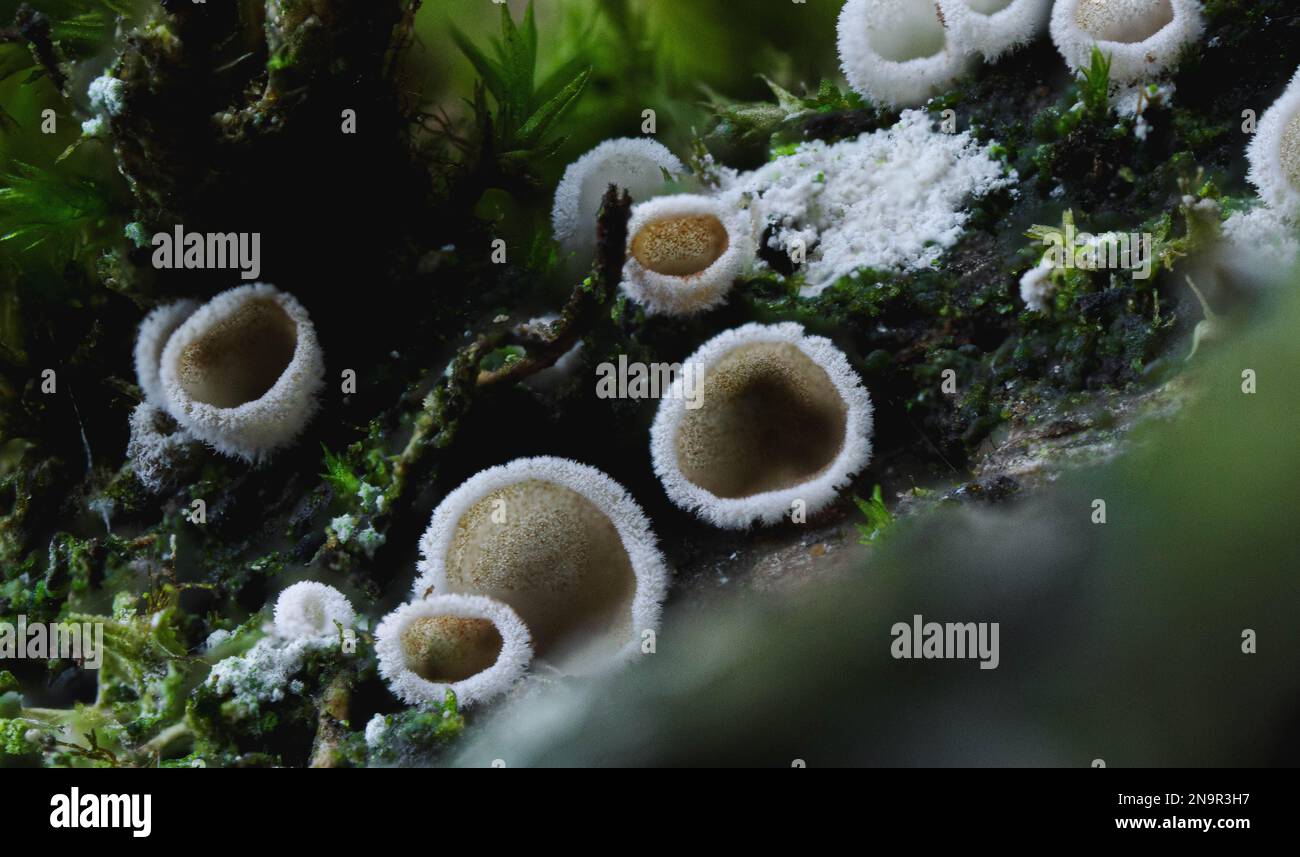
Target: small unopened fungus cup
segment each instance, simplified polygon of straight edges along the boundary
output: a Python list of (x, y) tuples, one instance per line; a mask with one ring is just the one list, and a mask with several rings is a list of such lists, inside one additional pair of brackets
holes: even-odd
[(623, 274), (623, 289), (627, 295), (645, 307), (648, 315), (690, 315), (708, 310), (722, 303), (754, 251), (748, 232), (737, 212), (729, 211), (716, 199), (694, 195), (680, 195), (659, 198), (635, 207), (629, 226), (627, 256)]
[[(688, 359), (670, 394), (662, 400), (650, 435), (654, 468), (672, 502), (718, 527), (740, 529), (756, 524), (773, 524), (799, 510), (811, 515), (825, 508), (871, 459), (872, 407), (869, 395), (846, 358), (828, 339), (806, 335), (799, 324), (751, 324), (719, 334)], [(698, 388), (688, 397), (683, 385), (692, 372)]]
[(920, 105), (952, 84), (970, 65), (971, 51), (952, 43), (934, 0), (848, 0), (842, 8), (837, 27), (837, 46), (843, 73), (854, 90), (872, 102), (889, 107), (911, 107)]
[(588, 674), (627, 660), (639, 653), (644, 632), (657, 630), (668, 575), (643, 511), (620, 485), (596, 469), (562, 458), (538, 457), (519, 460), (478, 473), (446, 497), (436, 510), (421, 543), (420, 572), (414, 586), (414, 599), (447, 594), (483, 595), (507, 603), (527, 624), (539, 659), (568, 674)]
[(583, 265), (590, 264), (597, 242), (597, 218), (604, 194), (611, 184), (628, 192), (635, 203), (644, 202), (664, 192), (668, 179), (683, 176), (685, 168), (678, 158), (662, 144), (647, 138), (621, 138), (604, 141), (568, 166), (556, 190), (552, 214), (552, 223), (555, 236), (563, 248), (576, 254)]
[(160, 377), (168, 410), (182, 427), (223, 454), (259, 463), (296, 439), (317, 411), (317, 396), (324, 383), (324, 357), (307, 310), (293, 297), (265, 284), (253, 284), (223, 292), (192, 314), (170, 337), (161, 357)]
[(346, 596), (332, 586), (313, 581), (303, 581), (292, 585), (281, 592), (274, 607), (274, 628), (277, 635), (285, 639), (308, 639), (337, 638), (341, 629), (350, 629), (355, 619), (355, 611)]
[(396, 696), (408, 704), (441, 704), (452, 691), (461, 708), (486, 702), (505, 694), (525, 673), (533, 657), (529, 631), (517, 614), (506, 604), (481, 596), (444, 595), (418, 600), (402, 606), (382, 620), (375, 632), (380, 673)]
[(1055, 0), (1050, 27), (1053, 40), (1068, 66), (1075, 71), (1089, 68), (1094, 46), (1111, 59), (1110, 77), (1114, 83), (1131, 84), (1154, 79), (1173, 68), (1184, 48), (1198, 41), (1204, 26), (1200, 3), (1195, 0)]

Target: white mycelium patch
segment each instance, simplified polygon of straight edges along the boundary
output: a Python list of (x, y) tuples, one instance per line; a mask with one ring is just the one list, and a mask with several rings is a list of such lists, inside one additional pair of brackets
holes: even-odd
[(968, 219), (968, 200), (1014, 184), (1016, 172), (1007, 173), (968, 133), (950, 134), (935, 131), (931, 117), (922, 110), (904, 111), (896, 126), (831, 145), (816, 140), (802, 145), (794, 152), (749, 173), (723, 172), (723, 207), (751, 206), (755, 234), (761, 236), (768, 226), (773, 227), (767, 243), (775, 251), (789, 253), (797, 242), (806, 252), (804, 296), (815, 296), (837, 280), (865, 268), (906, 271), (932, 267), (943, 252), (957, 242)]
[(645, 307), (647, 314), (690, 315), (710, 309), (724, 302), (730, 289), (754, 255), (748, 220), (718, 199), (693, 194), (661, 197), (634, 207), (628, 230), (628, 253), (623, 272), (622, 291)]
[(1051, 275), (1057, 268), (1051, 261), (1045, 258), (1036, 266), (1025, 273), (1020, 280), (1019, 289), (1020, 297), (1030, 309), (1041, 312), (1046, 311), (1050, 304), (1050, 300), (1054, 294), (1056, 285)]
[(461, 707), (487, 702), (507, 692), (525, 673), (533, 657), (530, 633), (513, 609), (501, 602), (481, 596), (445, 595), (409, 602), (384, 618), (376, 629), (376, 649), (380, 672), (394, 694), (408, 704), (441, 704), (450, 690)]
[(96, 113), (105, 114), (109, 116), (116, 116), (122, 113), (125, 108), (125, 82), (107, 73), (94, 79), (88, 87), (88, 96), (91, 110)]
[(595, 672), (637, 656), (645, 632), (657, 630), (669, 576), (643, 511), (619, 484), (596, 469), (563, 458), (539, 457), (518, 460), (477, 473), (445, 498), (437, 508), (421, 541), (421, 558), (413, 590), (415, 599), (451, 593), (487, 595), (511, 605), (528, 625), (539, 658), (569, 674)]
[(166, 345), (171, 336), (199, 307), (198, 302), (191, 300), (181, 300), (154, 308), (144, 319), (138, 329), (134, 353), (134, 359), (137, 381), (147, 402), (158, 407), (166, 407), (166, 397), (160, 377), (161, 358)]
[(843, 72), (854, 90), (870, 101), (893, 107), (918, 106), (945, 89), (970, 66), (969, 52), (951, 43), (934, 0), (848, 0), (841, 11), (837, 26), (839, 56)]
[(274, 607), (274, 627), (276, 634), (286, 639), (309, 638), (319, 638), (338, 639), (340, 625), (345, 629), (350, 628), (355, 618), (355, 612), (347, 597), (333, 587), (314, 581), (303, 581), (292, 585), (281, 592)]
[(1266, 203), (1287, 219), (1294, 221), (1300, 220), (1300, 72), (1297, 72), (1285, 92), (1269, 109), (1260, 120), (1247, 151), (1250, 166), (1248, 177)]
[(689, 409), (678, 378), (672, 394), (662, 400), (651, 431), (651, 451), (655, 470), (672, 502), (718, 527), (740, 529), (756, 523), (773, 524), (799, 510), (810, 516), (832, 503), (842, 488), (870, 462), (873, 421), (871, 398), (845, 356), (828, 339), (806, 335), (799, 324), (785, 323), (769, 326), (751, 324), (719, 334), (686, 360), (701, 374), (702, 407)]
[(224, 454), (259, 463), (296, 439), (317, 411), (317, 396), (324, 382), (324, 357), (308, 313), (294, 297), (261, 283), (224, 291), (189, 317), (169, 339), (162, 355), (160, 375), (169, 413), (195, 436)]
[(603, 196), (610, 183), (627, 190), (635, 203), (643, 202), (663, 192), (665, 188), (665, 173), (675, 177), (685, 174), (685, 168), (677, 157), (659, 142), (645, 138), (622, 138), (604, 141), (569, 166), (556, 190), (552, 215), (554, 235), (564, 248), (574, 253), (582, 265), (590, 264), (596, 245), (596, 222)]
[(302, 669), (307, 658), (313, 651), (318, 651), (329, 645), (330, 641), (324, 638), (299, 638), (287, 641), (273, 635), (261, 639), (245, 653), (220, 660), (213, 667), (205, 683), (221, 695), (232, 694), (236, 716), (254, 715), (260, 702), (279, 702), (285, 698), (286, 690), (293, 692), (292, 678)]
[(1069, 67), (1075, 70), (1088, 69), (1094, 45), (1112, 58), (1110, 76), (1113, 83), (1126, 84), (1151, 80), (1172, 69), (1184, 48), (1200, 39), (1204, 26), (1200, 3), (1195, 0), (1055, 0), (1050, 28), (1054, 43)]
[(1027, 44), (1045, 29), (1051, 12), (1052, 0), (937, 0), (951, 43), (960, 49), (981, 53), (986, 60), (993, 60), (1008, 52)]

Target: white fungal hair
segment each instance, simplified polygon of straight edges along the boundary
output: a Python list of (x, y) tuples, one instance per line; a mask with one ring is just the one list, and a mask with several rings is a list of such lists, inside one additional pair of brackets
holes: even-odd
[(338, 624), (345, 628), (350, 628), (355, 618), (355, 612), (349, 600), (338, 590), (328, 585), (313, 581), (303, 581), (292, 585), (281, 592), (274, 607), (274, 631), (279, 637), (290, 640), (299, 639), (317, 639), (338, 637)]
[(1069, 67), (1077, 71), (1089, 68), (1094, 45), (1111, 58), (1110, 76), (1113, 83), (1123, 85), (1152, 80), (1173, 69), (1182, 50), (1199, 39), (1204, 28), (1201, 4), (1196, 0), (1055, 0), (1049, 29), (1055, 45)]
[(451, 690), (461, 708), (490, 701), (506, 693), (525, 673), (534, 656), (529, 631), (518, 615), (505, 603), (478, 595), (439, 595), (405, 604), (384, 618), (377, 627), (375, 644), (379, 671), (395, 695), (409, 705), (441, 704)]
[(951, 85), (970, 65), (969, 53), (951, 42), (934, 0), (848, 0), (840, 12), (837, 28), (837, 45), (842, 70), (852, 88), (862, 96), (878, 104), (893, 107), (918, 106)]
[(133, 409), (129, 422), (129, 438), (126, 454), (139, 481), (152, 493), (158, 493), (175, 481), (177, 467), (191, 450), (199, 448), (196, 439), (184, 429), (178, 426), (168, 413), (146, 400)]
[(772, 325), (750, 324), (724, 332), (706, 343), (684, 362), (695, 370), (701, 407), (689, 408), (681, 376), (660, 405), (650, 433), (653, 465), (671, 501), (715, 526), (739, 530), (757, 523), (771, 526), (790, 514), (800, 500), (809, 516), (825, 508), (870, 460), (873, 413), (870, 395), (842, 352), (824, 337), (808, 336), (797, 322)]
[(1295, 219), (1285, 217), (1275, 208), (1264, 204), (1247, 210), (1235, 212), (1222, 223), (1222, 240), (1215, 250), (1212, 258), (1219, 272), (1236, 286), (1253, 289), (1287, 285), (1300, 267), (1300, 230)]
[(1051, 12), (1052, 0), (937, 0), (951, 43), (961, 52), (977, 52), (990, 61), (1028, 44), (1044, 30)]
[(137, 380), (146, 401), (158, 407), (166, 407), (166, 397), (160, 377), (160, 365), (162, 354), (169, 339), (182, 323), (199, 308), (198, 301), (181, 300), (158, 306), (143, 319), (138, 329), (134, 352), (134, 361)]
[(648, 315), (692, 315), (719, 306), (756, 252), (746, 217), (717, 199), (698, 195), (677, 195), (661, 197), (634, 207), (628, 227), (627, 259), (623, 268), (622, 291), (643, 306)]
[(1264, 114), (1247, 149), (1249, 165), (1248, 179), (1256, 187), (1261, 198), (1288, 221), (1300, 221), (1300, 71), (1297, 71), (1284, 93)]
[(555, 192), (552, 219), (554, 235), (565, 249), (577, 255), (584, 265), (590, 261), (596, 246), (596, 223), (603, 196), (611, 183), (626, 190), (635, 201), (641, 202), (663, 193), (665, 186), (665, 173), (678, 177), (686, 172), (679, 159), (662, 144), (647, 138), (621, 138), (604, 141), (568, 166)]
[(296, 440), (318, 408), (317, 397), (324, 383), (324, 357), (313, 326), (306, 309), (292, 296), (260, 282), (222, 292), (190, 316), (172, 335), (162, 355), (160, 376), (170, 414), (193, 435), (224, 454), (260, 464), (274, 452)]
[(526, 621), (535, 641), (539, 658), (569, 674), (593, 674), (638, 656), (643, 633), (657, 629), (669, 576), (644, 512), (621, 485), (597, 469), (561, 457), (524, 458), (482, 471), (454, 490), (439, 504), (420, 543), (421, 558), (413, 590), (415, 598), (452, 593), (487, 595), (510, 604)]

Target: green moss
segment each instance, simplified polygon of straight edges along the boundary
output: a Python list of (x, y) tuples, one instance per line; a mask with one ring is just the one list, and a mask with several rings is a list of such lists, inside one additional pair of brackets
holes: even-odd
[(455, 695), (449, 691), (443, 703), (426, 708), (414, 708), (384, 717), (386, 726), (378, 745), (370, 750), (370, 764), (389, 764), (414, 761), (437, 753), (462, 734), (466, 725), (464, 717), (458, 711)]

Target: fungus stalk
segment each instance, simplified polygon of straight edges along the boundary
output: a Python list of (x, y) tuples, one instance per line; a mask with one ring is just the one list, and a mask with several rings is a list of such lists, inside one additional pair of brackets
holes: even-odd
[(543, 457), (519, 460), (479, 473), (451, 493), (436, 510), (421, 543), (420, 574), (413, 589), (416, 598), (447, 593), (485, 595), (509, 604), (524, 619), (536, 644), (538, 656), (567, 673), (589, 673), (636, 655), (644, 631), (656, 629), (668, 576), (645, 515), (622, 487), (598, 470), (564, 459)]
[(824, 338), (806, 336), (798, 324), (790, 323), (770, 326), (752, 324), (720, 334), (687, 359), (701, 379), (701, 407), (690, 409), (677, 386), (661, 403), (650, 435), (654, 467), (672, 501), (717, 527), (740, 529), (755, 523), (773, 524), (800, 508), (808, 515), (825, 508), (869, 461), (872, 408), (869, 396), (843, 354)]

